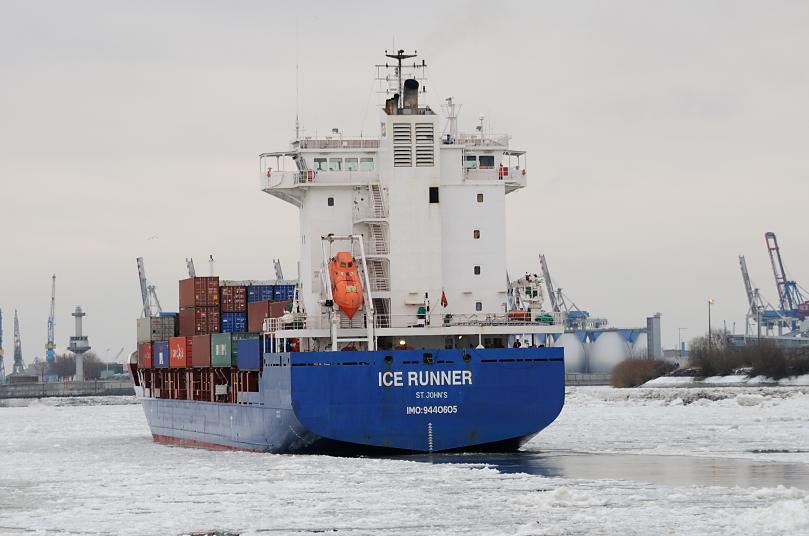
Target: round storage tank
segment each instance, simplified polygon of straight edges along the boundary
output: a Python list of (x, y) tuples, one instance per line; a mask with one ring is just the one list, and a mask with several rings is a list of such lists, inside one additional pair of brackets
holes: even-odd
[(564, 347), (564, 352), (565, 372), (572, 373), (577, 373), (584, 372), (585, 368), (585, 353), (584, 348), (578, 337), (572, 333), (565, 333), (558, 338), (554, 343), (554, 347)]
[(629, 357), (629, 346), (624, 338), (619, 334), (615, 332), (606, 332), (601, 334), (591, 346), (589, 356), (590, 373), (610, 373), (615, 366)]
[(632, 357), (640, 359), (647, 357), (647, 345), (648, 341), (646, 333), (640, 333), (632, 346)]

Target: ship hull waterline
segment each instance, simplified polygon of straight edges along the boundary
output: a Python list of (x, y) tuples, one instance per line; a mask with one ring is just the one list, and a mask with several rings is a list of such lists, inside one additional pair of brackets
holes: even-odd
[(562, 348), (493, 348), (473, 349), (276, 353), (264, 353), (258, 392), (238, 392), (238, 403), (229, 403), (153, 398), (142, 388), (135, 387), (155, 442), (181, 446), (278, 453), (318, 453), (343, 455), (461, 451), (514, 451), (556, 419), (564, 404), (564, 365)]

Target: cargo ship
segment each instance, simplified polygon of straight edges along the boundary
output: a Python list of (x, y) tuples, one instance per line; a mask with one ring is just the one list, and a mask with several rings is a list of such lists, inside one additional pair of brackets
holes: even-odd
[(228, 281), (213, 277), (190, 277), (179, 282), (179, 314), (146, 315), (138, 321), (138, 351), (130, 363), (130, 372), (154, 439), (167, 444), (281, 453), (343, 453), (514, 450), (555, 420), (565, 403), (563, 349), (551, 347), (552, 338), (565, 331), (559, 314), (543, 310), (542, 279), (530, 274), (510, 280), (506, 265), (506, 196), (527, 187), (525, 152), (509, 148), (510, 136), (488, 133), (482, 117), (473, 134), (458, 132), (458, 105), (446, 98), (446, 120), (425, 103), (426, 63), (401, 50), (386, 54), (388, 63), (376, 67), (380, 88), (379, 135), (372, 137), (349, 137), (334, 129), (328, 136), (296, 136), (287, 150), (259, 154), (260, 190), (300, 209), (298, 278), (294, 280)]

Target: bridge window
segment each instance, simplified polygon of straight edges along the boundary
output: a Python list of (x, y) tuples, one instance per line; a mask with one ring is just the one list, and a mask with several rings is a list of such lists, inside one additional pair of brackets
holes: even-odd
[(325, 158), (315, 158), (314, 161), (314, 167), (315, 171), (326, 171), (327, 169), (327, 159)]
[(374, 169), (374, 159), (369, 157), (367, 158), (361, 158), (360, 161), (360, 171), (373, 171)]
[(358, 171), (359, 167), (358, 160), (358, 158), (345, 158), (345, 170), (348, 171)]
[(479, 169), (494, 169), (494, 155), (481, 155), (479, 158)]
[(329, 161), (329, 171), (341, 171), (342, 169), (342, 158), (330, 158)]
[(477, 167), (477, 157), (474, 155), (468, 155), (464, 156), (464, 168), (467, 169), (476, 169)]

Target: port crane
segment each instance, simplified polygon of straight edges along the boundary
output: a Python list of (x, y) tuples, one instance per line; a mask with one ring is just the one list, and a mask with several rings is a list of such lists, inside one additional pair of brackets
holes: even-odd
[(564, 313), (566, 327), (570, 329), (587, 329), (600, 328), (608, 325), (608, 320), (601, 318), (590, 318), (590, 312), (582, 310), (568, 297), (563, 293), (562, 288), (555, 288), (553, 284), (547, 262), (545, 258), (544, 254), (539, 254), (540, 265), (543, 277), (547, 288), (552, 310), (556, 312)]
[(147, 318), (156, 315), (158, 315), (163, 311), (156, 293), (156, 286), (149, 284), (149, 283), (146, 277), (143, 259), (142, 257), (137, 257), (137, 265), (142, 299), (143, 307), (143, 316)]
[(47, 326), (46, 358), (46, 362), (48, 366), (49, 372), (52, 370), (56, 355), (55, 350), (54, 334), (55, 314), (55, 285), (56, 277), (54, 273), (52, 276), (52, 285), (50, 303), (50, 308)]
[(277, 281), (280, 281), (284, 279), (283, 274), (282, 267), (279, 259), (275, 258), (277, 259), (273, 259), (273, 263)]
[(798, 284), (793, 280), (788, 279), (783, 263), (775, 232), (766, 232), (765, 239), (774, 275), (779, 298), (780, 312), (785, 316), (793, 318), (803, 318), (809, 315), (809, 303), (801, 292)]
[(3, 339), (2, 316), (2, 309), (0, 309), (0, 385), (5, 383), (5, 367), (3, 355), (4, 354), (3, 347)]
[(188, 258), (187, 260), (186, 258), (186, 263), (189, 277), (191, 278), (195, 278), (196, 276), (195, 268), (193, 260), (193, 258)]
[(14, 316), (14, 330), (13, 334), (14, 342), (14, 358), (12, 374), (22, 374), (24, 369), (19, 324), (17, 311), (15, 309)]

